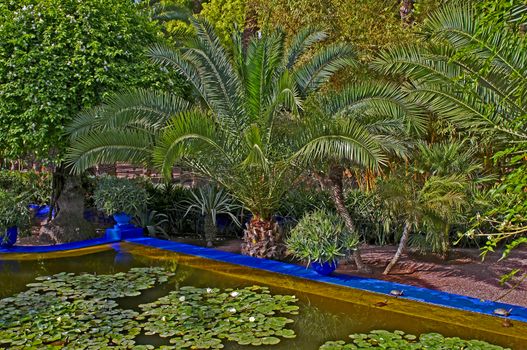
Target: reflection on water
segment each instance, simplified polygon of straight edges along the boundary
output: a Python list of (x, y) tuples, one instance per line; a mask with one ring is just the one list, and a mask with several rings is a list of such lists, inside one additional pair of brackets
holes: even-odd
[[(167, 258), (165, 252), (163, 256), (132, 254), (117, 243), (107, 249), (96, 253), (53, 259), (29, 260), (0, 260), (0, 299), (25, 290), (25, 285), (32, 282), (36, 276), (50, 275), (62, 272), (109, 274), (128, 270), (133, 267), (161, 266), (176, 273), (176, 277), (168, 283), (146, 290), (139, 297), (129, 297), (118, 300), (120, 307), (128, 309), (137, 309), (139, 304), (148, 303), (168, 294), (170, 291), (186, 285), (198, 287), (236, 288), (259, 284), (250, 280), (250, 270), (243, 276), (220, 274), (210, 270), (195, 268), (180, 263), (178, 255), (174, 254)], [(520, 340), (489, 334), (473, 333), (469, 328), (461, 329), (457, 326), (432, 321), (417, 322), (415, 318), (399, 313), (389, 312), (387, 308), (369, 307), (322, 296), (295, 290), (295, 280), (279, 275), (275, 276), (284, 280), (283, 286), (288, 288), (269, 287), (274, 294), (294, 294), (299, 298), (300, 314), (292, 317), (295, 321), (292, 327), (297, 334), (297, 338), (282, 340), (281, 344), (270, 346), (259, 346), (258, 349), (295, 350), (307, 350), (316, 349), (327, 340), (347, 339), (348, 333), (367, 332), (374, 329), (402, 330), (408, 333), (438, 332), (450, 336), (459, 336), (463, 338), (478, 337), (491, 342), (521, 349)], [(157, 337), (144, 336), (137, 339), (138, 343), (159, 345), (166, 342)], [(227, 343), (225, 348), (234, 350), (255, 349), (253, 347)], [(204, 259), (203, 266), (208, 263)]]

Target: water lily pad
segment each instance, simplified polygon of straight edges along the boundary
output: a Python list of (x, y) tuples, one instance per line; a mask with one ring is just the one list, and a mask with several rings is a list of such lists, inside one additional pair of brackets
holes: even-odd
[(448, 338), (436, 333), (431, 333), (423, 334), (419, 337), (411, 334), (406, 334), (402, 331), (398, 330), (392, 332), (385, 330), (374, 330), (367, 334), (354, 334), (350, 335), (351, 342), (347, 343), (341, 340), (335, 341), (328, 341), (320, 347), (320, 350), (369, 349), (375, 348), (384, 349), (417, 350), (439, 350), (452, 349), (475, 350), (510, 350), (499, 346), (490, 344), (486, 342), (477, 340), (465, 340), (458, 338)]
[[(185, 286), (150, 304), (139, 305), (143, 312), (138, 318), (142, 323), (148, 334), (155, 334), (169, 338), (171, 343), (179, 345), (178, 349), (198, 348), (203, 349), (218, 349), (223, 348), (222, 340), (234, 341), (241, 345), (272, 345), (280, 342), (280, 336), (290, 338), (295, 337), (294, 330), (284, 329), (293, 320), (275, 314), (298, 314), (298, 307), (292, 304), (298, 300), (293, 296), (272, 296), (267, 288), (254, 286), (237, 290), (227, 289), (223, 291), (216, 289)], [(182, 345), (183, 340), (192, 341), (188, 346)]]

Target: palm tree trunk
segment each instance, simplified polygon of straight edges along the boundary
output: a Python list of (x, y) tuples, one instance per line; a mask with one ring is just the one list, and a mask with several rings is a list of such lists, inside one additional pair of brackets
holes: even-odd
[(206, 215), (204, 218), (204, 227), (205, 239), (207, 243), (207, 247), (212, 247), (217, 233), (216, 225), (215, 225), (211, 215)]
[(445, 224), (444, 227), (443, 235), (441, 245), (441, 257), (444, 261), (448, 260), (450, 251), (450, 224)]
[[(343, 189), (343, 177), (342, 179), (343, 170), (341, 166), (337, 165), (331, 165), (329, 173), (329, 181), (331, 197), (338, 212), (345, 224), (347, 229), (352, 233), (357, 234), (356, 228), (352, 218), (345, 204)], [(359, 246), (351, 254), (359, 272), (366, 273), (371, 273), (372, 271), (363, 261), (361, 256)]]
[(277, 223), (271, 220), (265, 220), (255, 215), (246, 225), (241, 252), (245, 255), (262, 258), (270, 258), (277, 259), (282, 257), (285, 251), (285, 246), (282, 239), (281, 231)]
[(407, 220), (404, 225), (403, 232), (398, 248), (395, 254), (390, 262), (385, 269), (383, 273), (384, 275), (388, 275), (393, 267), (398, 261), (403, 252), (406, 250), (407, 245), (411, 229), (411, 225)]

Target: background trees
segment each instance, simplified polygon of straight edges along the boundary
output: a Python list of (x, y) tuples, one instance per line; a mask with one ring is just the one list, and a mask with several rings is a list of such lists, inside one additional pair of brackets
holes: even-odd
[[(65, 241), (74, 239), (76, 232), (82, 232), (80, 238), (94, 234), (94, 230), (82, 218), (83, 198), (79, 179), (72, 178), (60, 165), (67, 145), (64, 129), (74, 116), (82, 110), (99, 104), (103, 98), (113, 91), (136, 86), (170, 87), (181, 90), (182, 84), (177, 75), (168, 73), (151, 64), (144, 56), (144, 47), (160, 39), (157, 26), (132, 1), (122, 0), (111, 2), (95, 0), (82, 1), (35, 0), (3, 1), (0, 5), (0, 42), (0, 157), (11, 159), (36, 159), (57, 168), (54, 179), (54, 192), (51, 199), (52, 205), (58, 204), (63, 208), (78, 208), (59, 215), (49, 226), (52, 237)], [(59, 195), (63, 190), (70, 191), (60, 199)]]
[(128, 0), (109, 2), (91, 0), (79, 2), (72, 0), (47, 0), (39, 1), (25, 0), (21, 1), (3, 1), (0, 5), (0, 36), (2, 40), (0, 47), (0, 156), (14, 159), (31, 154), (37, 158), (58, 160), (62, 155), (67, 143), (63, 135), (65, 125), (81, 110), (99, 104), (103, 98), (113, 91), (135, 86), (179, 87), (181, 83), (175, 76), (165, 73), (145, 59), (143, 47), (159, 39), (157, 27)]

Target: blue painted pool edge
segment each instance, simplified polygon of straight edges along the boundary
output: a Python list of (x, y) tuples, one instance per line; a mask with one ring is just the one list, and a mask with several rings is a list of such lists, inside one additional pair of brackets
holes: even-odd
[[(96, 239), (86, 240), (68, 243), (54, 245), (36, 246), (14, 246), (10, 248), (0, 248), (0, 254), (6, 254), (13, 253), (17, 254), (32, 253), (45, 253), (65, 251), (91, 247), (99, 245), (104, 245), (120, 241), (115, 239), (101, 238)], [(1, 261), (1, 255), (0, 258)]]
[(372, 292), (388, 295), (392, 289), (404, 290), (404, 294), (401, 298), (467, 311), (498, 317), (492, 313), (496, 308), (513, 309), (509, 319), (527, 323), (527, 308), (510, 304), (488, 301), (482, 301), (476, 298), (455, 294), (376, 279), (338, 274), (327, 276), (320, 275), (302, 266), (278, 261), (256, 258), (233, 253), (176, 242), (144, 237), (124, 240), (128, 242), (184, 254), (197, 256), (208, 259), (260, 269), (290, 276)]
[[(248, 267), (305, 279), (320, 282), (388, 295), (392, 289), (404, 290), (404, 294), (401, 298), (467, 311), (494, 316), (493, 312), (496, 308), (513, 309), (509, 319), (523, 322), (527, 322), (527, 308), (509, 304), (489, 301), (482, 301), (476, 298), (429, 289), (369, 278), (337, 274), (326, 276), (320, 275), (311, 270), (301, 266), (273, 260), (255, 258), (233, 253), (176, 242), (144, 237), (125, 239), (126, 242), (138, 244), (179, 253), (198, 256), (204, 258)], [(65, 251), (115, 243), (119, 243), (119, 240), (103, 238), (89, 240), (49, 246), (15, 246), (11, 248), (0, 248), (0, 254), (43, 253)]]

